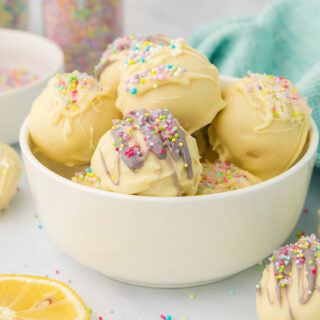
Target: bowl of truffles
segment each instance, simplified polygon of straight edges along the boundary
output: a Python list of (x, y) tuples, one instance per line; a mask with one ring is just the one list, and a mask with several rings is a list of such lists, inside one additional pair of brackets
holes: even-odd
[(253, 73), (239, 79), (219, 75), (218, 69), (203, 55), (189, 46), (184, 40), (157, 35), (119, 38), (109, 45), (91, 75), (77, 71), (55, 75), (33, 103), (31, 110), (20, 131), (20, 144), (34, 200), (44, 226), (58, 246), (77, 261), (109, 277), (130, 283), (155, 287), (185, 287), (213, 282), (248, 268), (264, 258), (285, 241), (297, 223), (308, 189), (318, 143), (318, 132), (306, 100), (288, 79), (277, 76)]

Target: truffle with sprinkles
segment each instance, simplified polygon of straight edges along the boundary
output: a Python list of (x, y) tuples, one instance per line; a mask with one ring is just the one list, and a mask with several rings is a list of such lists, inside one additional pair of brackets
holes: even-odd
[[(161, 35), (148, 36), (144, 35), (140, 35), (136, 36), (132, 35), (130, 36), (117, 38), (114, 42), (109, 44), (103, 53), (101, 59), (94, 69), (94, 73), (99, 80), (109, 86), (116, 95), (117, 93), (122, 71), (126, 64), (130, 64), (137, 62), (134, 55), (139, 53), (149, 46), (150, 47), (155, 43), (161, 45), (169, 43), (171, 39), (167, 36)], [(140, 62), (143, 62), (143, 58), (141, 58)]]
[(232, 163), (226, 162), (222, 162), (218, 160), (213, 163), (207, 162), (203, 163), (203, 170), (197, 193), (199, 195), (203, 195), (223, 192), (235, 190), (244, 188), (261, 182), (260, 178), (256, 177), (250, 173), (239, 168)]
[(102, 189), (128, 194), (134, 194), (156, 196), (166, 196), (195, 195), (202, 170), (198, 149), (194, 138), (184, 131), (175, 117), (166, 109), (155, 109), (150, 111), (143, 109), (130, 111), (122, 120), (115, 120), (113, 128), (102, 137), (92, 158), (91, 166), (96, 175), (100, 178)]
[(95, 78), (90, 76), (85, 73), (75, 71), (71, 73), (58, 74), (49, 81), (48, 85), (34, 102), (30, 113), (29, 126), (30, 135), (37, 148), (50, 159), (62, 164), (69, 166), (75, 166), (88, 164), (101, 136), (112, 127), (112, 119), (117, 118), (122, 114), (115, 108), (115, 97), (109, 88), (99, 83)]
[(257, 294), (256, 299), (257, 312), (259, 320), (279, 319), (302, 320), (308, 319), (315, 320), (319, 318), (320, 308), (320, 294), (318, 289), (319, 277), (319, 266), (320, 242), (314, 234), (310, 236), (302, 237), (294, 244), (286, 245), (274, 251), (270, 260), (271, 264), (267, 265), (260, 282), (256, 287)]
[(223, 89), (222, 96), (227, 105), (214, 120), (208, 130), (209, 139), (214, 150), (218, 153), (221, 160), (235, 163), (242, 168), (265, 180), (273, 177), (283, 172), (296, 162), (304, 148), (310, 128), (310, 109), (307, 104), (306, 100), (292, 84), (288, 79), (271, 75), (250, 74), (246, 77), (238, 80)]
[(162, 43), (146, 42), (139, 48), (134, 47), (130, 49), (122, 71), (120, 84), (118, 88), (118, 98), (116, 102), (117, 107), (124, 115), (132, 109), (146, 108), (148, 110), (162, 108), (164, 104), (168, 109), (181, 123), (187, 132), (192, 133), (211, 122), (216, 115), (225, 105), (221, 97), (220, 92), (219, 76), (217, 68), (209, 62), (205, 56), (192, 48), (182, 39), (174, 39), (168, 44)]

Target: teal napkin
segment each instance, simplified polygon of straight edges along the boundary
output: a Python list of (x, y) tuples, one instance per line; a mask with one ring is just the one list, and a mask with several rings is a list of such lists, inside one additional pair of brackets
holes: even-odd
[[(282, 0), (273, 3), (257, 16), (216, 21), (205, 25), (196, 30), (191, 37), (191, 45), (208, 57), (210, 61), (218, 67), (221, 74), (243, 77), (249, 72), (273, 74), (279, 76), (283, 76), (292, 81), (308, 99), (308, 103), (313, 110), (312, 115), (320, 131), (320, 0)], [(319, 144), (316, 162), (316, 166), (320, 167), (320, 146)]]

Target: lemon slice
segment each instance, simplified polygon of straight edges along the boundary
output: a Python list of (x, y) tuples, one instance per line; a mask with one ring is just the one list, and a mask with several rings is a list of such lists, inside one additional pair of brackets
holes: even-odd
[(80, 297), (69, 287), (66, 284), (50, 279), (33, 276), (5, 275), (0, 275), (0, 320), (34, 320), (38, 319), (45, 320), (89, 320), (89, 312)]

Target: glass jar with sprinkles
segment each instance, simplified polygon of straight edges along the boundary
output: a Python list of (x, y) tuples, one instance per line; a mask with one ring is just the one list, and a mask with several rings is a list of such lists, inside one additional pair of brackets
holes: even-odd
[(0, 27), (5, 28), (17, 29), (21, 29), (26, 30), (28, 26), (28, 0), (0, 0)]
[(59, 0), (43, 0), (43, 5), (44, 27), (46, 36), (61, 46), (65, 55), (66, 71), (71, 71), (76, 69), (82, 72), (92, 73), (94, 66), (107, 46), (107, 44), (111, 42), (122, 33), (122, 0)]

